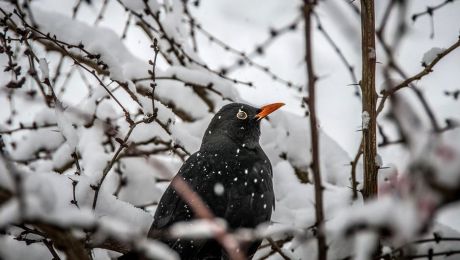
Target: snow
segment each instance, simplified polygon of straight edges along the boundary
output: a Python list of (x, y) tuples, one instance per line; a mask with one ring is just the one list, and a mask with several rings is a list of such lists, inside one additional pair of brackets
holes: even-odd
[(82, 128), (80, 131), (79, 136), (78, 151), (80, 152), (81, 162), (81, 166), (85, 175), (94, 177), (102, 175), (103, 170), (111, 158), (111, 155), (106, 153), (100, 141), (104, 136), (104, 132), (102, 127), (87, 128), (89, 129)]
[(177, 260), (180, 260), (176, 252), (172, 251), (169, 247), (159, 242), (151, 240), (142, 240), (144, 241), (140, 241), (139, 245), (137, 247), (146, 254), (146, 256), (152, 259)]
[(42, 80), (48, 79), (49, 77), (49, 69), (47, 60), (45, 58), (41, 58), (40, 60), (39, 58), (39, 67), (42, 74)]
[(198, 85), (205, 86), (212, 84), (212, 87), (221, 93), (222, 93), (223, 97), (235, 100), (239, 96), (236, 91), (231, 82), (223, 79), (214, 74), (211, 74), (207, 71), (203, 69), (197, 68), (192, 69), (179, 66), (170, 66), (167, 70), (163, 72), (158, 74), (158, 77), (176, 77), (180, 80), (186, 82), (192, 82)]
[(425, 66), (429, 65), (431, 63), (437, 58), (439, 54), (445, 51), (445, 49), (437, 47), (434, 47), (424, 53), (422, 60), (422, 65)]
[(96, 111), (96, 117), (104, 121), (109, 120), (114, 120), (120, 117), (119, 113), (118, 115), (111, 101), (104, 99), (98, 105)]
[(204, 220), (197, 220), (184, 222), (180, 222), (173, 225), (170, 230), (172, 237), (193, 239), (194, 238), (209, 238), (213, 237), (217, 234), (222, 232), (226, 230), (226, 225), (225, 221), (220, 219), (212, 220), (202, 219)]
[[(53, 35), (56, 35), (58, 39), (64, 39), (69, 43), (77, 45), (82, 43), (86, 49), (95, 54), (100, 54), (103, 61), (108, 65), (111, 77), (116, 80), (124, 82), (133, 77), (141, 77), (147, 73), (148, 68), (147, 64), (134, 57), (120, 40), (116, 33), (110, 29), (98, 27), (94, 28), (84, 23), (73, 20), (66, 16), (53, 12), (45, 11), (40, 4), (32, 3), (34, 10), (34, 17), (39, 26)], [(133, 72), (132, 68), (137, 68)], [(72, 27), (72, 30), (67, 29)]]
[(146, 7), (145, 2), (147, 2), (152, 11), (155, 12), (158, 10), (159, 10), (159, 3), (155, 0), (144, 1), (142, 0), (122, 0), (123, 4), (128, 8), (137, 11), (141, 11)]
[[(168, 178), (168, 176), (161, 176), (159, 169), (161, 167), (154, 167), (158, 164), (146, 158), (126, 158), (121, 161), (121, 165), (123, 172), (123, 177), (128, 179), (126, 189), (122, 189), (120, 193), (119, 198), (134, 205), (142, 205), (157, 201), (158, 202), (163, 192), (157, 185), (156, 178)], [(119, 176), (114, 174), (110, 177), (118, 179), (115, 181), (118, 181)]]
[(355, 258), (353, 259), (360, 260), (364, 260), (371, 259), (375, 249), (377, 245), (378, 238), (375, 233), (369, 231), (366, 231), (358, 233), (355, 239)]
[(74, 124), (67, 116), (62, 103), (60, 101), (56, 101), (55, 109), (56, 119), (57, 124), (60, 132), (63, 136), (67, 145), (72, 149), (70, 150), (75, 150), (78, 143), (78, 137), (76, 129), (74, 128)]
[[(81, 95), (81, 82), (73, 79), (72, 90), (58, 101), (55, 108), (49, 108), (36, 97), (19, 118), (28, 125), (56, 124), (58, 126), (30, 131), (21, 131), (5, 137), (6, 144), (23, 177), (24, 197), (27, 210), (25, 218), (75, 229), (78, 234), (85, 228), (97, 227), (95, 238), (102, 240), (112, 237), (134, 243), (138, 248), (159, 259), (178, 259), (164, 244), (143, 238), (150, 226), (155, 206), (149, 208), (147, 212), (133, 206), (158, 202), (171, 179), (181, 166), (182, 160), (168, 152), (132, 157), (122, 157), (110, 170), (101, 188), (96, 210), (91, 210), (95, 191), (89, 186), (97, 183), (119, 145), (110, 135), (123, 139), (130, 127), (119, 107), (103, 88), (91, 78), (89, 92)], [(331, 257), (352, 255), (358, 259), (367, 259), (377, 238), (374, 232), (359, 231), (350, 239), (343, 236), (354, 227), (364, 224), (390, 228), (394, 231), (385, 243), (388, 250), (419, 237), (437, 208), (443, 206), (444, 195), (431, 189), (431, 184), (454, 190), (460, 182), (459, 130), (448, 131), (438, 138), (430, 138), (407, 101), (395, 106), (402, 121), (403, 131), (412, 131), (410, 166), (428, 166), (436, 174), (430, 175), (422, 171), (400, 171), (383, 156), (377, 155), (375, 164), (382, 167), (384, 158), (389, 169), (379, 169), (379, 199), (364, 203), (360, 198), (352, 202), (350, 184), (350, 157), (326, 131), (324, 125), (318, 125), (325, 215), (327, 220), (325, 225)], [(313, 235), (305, 229), (315, 224), (315, 204), (314, 185), (310, 182), (300, 184), (299, 175), (311, 176), (310, 128), (307, 118), (290, 112), (288, 107), (271, 115), (269, 119), (261, 122), (261, 144), (273, 166), (273, 180), (276, 197), (276, 209), (273, 213), (272, 222), (255, 229), (260, 238), (269, 235), (281, 239), (291, 234), (294, 240), (283, 245), (281, 250), (294, 259), (313, 259), (316, 254), (316, 245)], [(206, 127), (217, 109), (229, 101), (207, 90), (211, 88), (221, 93), (224, 98), (251, 103), (241, 97), (241, 88), (193, 63), (181, 65), (174, 59), (172, 65), (158, 61), (154, 107), (158, 109), (157, 119), (166, 129), (156, 122), (138, 124), (128, 140), (126, 151), (145, 151), (177, 144), (192, 152), (198, 150)], [(72, 44), (82, 43), (87, 50), (101, 55), (101, 60), (109, 65), (110, 75), (101, 79), (108, 84), (112, 80), (124, 81), (139, 103), (135, 102), (113, 83), (110, 87), (123, 104), (129, 104), (128, 110), (135, 121), (153, 113), (151, 97), (142, 95), (139, 90), (149, 90), (145, 81), (135, 83), (134, 79), (148, 77), (147, 70), (152, 67), (145, 61), (135, 56), (120, 38), (119, 33), (109, 26), (92, 27), (83, 19), (72, 19), (68, 16), (44, 9), (40, 3), (32, 3), (34, 16), (41, 28)], [(186, 53), (201, 62), (206, 52), (196, 54), (190, 48), (187, 28), (183, 22), (181, 1), (167, 1), (161, 4), (171, 8), (161, 14), (167, 35), (183, 46)], [(0, 239), (0, 257), (8, 259), (50, 259), (49, 251), (40, 243), (29, 246), (12, 239), (11, 234), (1, 234)], [(171, 231), (175, 236), (196, 237), (210, 236), (218, 230), (225, 229), (225, 224), (200, 220), (192, 222), (175, 224)], [(16, 197), (0, 205), (0, 228), (19, 221), (20, 203)], [(42, 79), (48, 78), (56, 63), (55, 57), (40, 54), (39, 67)], [(1, 159), (0, 164), (0, 187), (14, 191), (14, 185)], [(430, 64), (444, 48), (433, 48), (423, 56), (423, 63)], [(145, 6), (142, 0), (123, 0), (127, 7), (141, 12)], [(436, 222), (432, 232), (443, 230), (443, 236), (458, 236), (458, 232), (440, 227)], [(73, 161), (72, 152), (78, 152), (81, 175), (76, 175), (76, 165), (69, 166)], [(95, 259), (109, 259), (108, 250), (97, 249), (94, 254)], [(361, 117), (363, 130), (368, 129), (370, 115), (365, 110)], [(222, 195), (227, 188), (217, 182), (214, 187), (215, 195)], [(154, 11), (163, 8), (157, 1), (149, 0), (148, 4)], [(426, 252), (428, 247), (442, 246), (429, 243), (421, 246), (419, 252)], [(160, 45), (162, 50), (170, 49), (169, 43), (161, 38)], [(207, 91), (204, 99), (195, 93), (196, 88)], [(362, 180), (362, 166), (358, 163), (357, 180)], [(70, 49), (74, 55), (83, 55), (80, 50)], [(26, 100), (13, 100), (21, 105), (28, 105)], [(260, 183), (267, 180), (255, 178), (249, 181)], [(74, 198), (72, 180), (77, 181)], [(151, 57), (152, 53), (145, 51), (142, 57)], [(375, 50), (370, 49), (370, 56), (375, 59)], [(127, 182), (117, 193), (121, 181)], [(78, 202), (79, 207), (69, 202), (74, 199)], [(257, 73), (248, 78), (258, 78)], [(240, 155), (242, 147), (235, 152)], [(235, 183), (242, 180), (234, 177)], [(2, 125), (1, 130), (10, 128)], [(17, 251), (13, 254), (6, 250)]]
[(15, 260), (21, 260), (25, 259), (36, 260), (50, 259), (52, 256), (46, 246), (40, 243), (35, 243), (27, 245), (23, 242), (15, 240), (13, 236), (0, 236), (0, 256), (2, 259)]
[(369, 126), (370, 118), (370, 116), (368, 112), (367, 111), (363, 111), (362, 114), (362, 128), (363, 130), (367, 130)]
[(183, 85), (184, 83), (172, 80), (157, 80), (157, 86), (155, 90), (155, 94), (162, 100), (167, 103), (174, 103), (177, 109), (179, 109), (191, 117), (195, 119), (201, 119), (209, 114), (208, 108), (201, 98), (198, 97), (194, 92), (191, 87)]
[(374, 48), (369, 48), (369, 58), (374, 59), (376, 59), (376, 52)]
[(223, 195), (225, 189), (223, 185), (221, 184), (223, 183), (216, 183), (214, 186), (214, 193), (219, 196)]
[(60, 133), (56, 132), (51, 128), (45, 128), (32, 131), (25, 135), (20, 139), (17, 140), (17, 148), (11, 151), (11, 155), (14, 159), (19, 160), (25, 160), (30, 159), (35, 157), (35, 152), (42, 149), (51, 150), (51, 151), (57, 148), (64, 143), (64, 139)]
[(109, 216), (104, 216), (99, 219), (98, 232), (102, 234), (97, 235), (98, 239), (102, 239), (103, 234), (105, 234), (109, 234), (120, 239), (124, 241), (128, 241), (136, 235), (139, 231), (140, 230), (136, 230), (136, 227), (132, 225), (127, 225), (124, 221), (117, 219), (112, 218)]

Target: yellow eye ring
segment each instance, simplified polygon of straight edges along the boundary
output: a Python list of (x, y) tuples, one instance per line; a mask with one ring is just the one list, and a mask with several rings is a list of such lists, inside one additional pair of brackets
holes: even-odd
[(247, 118), (247, 113), (241, 110), (240, 109), (236, 115), (237, 118), (241, 120), (243, 120)]

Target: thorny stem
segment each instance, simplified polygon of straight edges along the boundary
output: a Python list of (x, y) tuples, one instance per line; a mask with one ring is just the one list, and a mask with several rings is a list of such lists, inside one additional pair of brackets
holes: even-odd
[(316, 77), (314, 73), (313, 60), (313, 48), (312, 29), (313, 9), (316, 4), (316, 1), (304, 0), (303, 14), (305, 22), (305, 43), (306, 65), (308, 80), (308, 93), (309, 97), (308, 102), (308, 106), (310, 114), (311, 142), (312, 156), (311, 167), (313, 174), (315, 193), (315, 209), (317, 230), (318, 248), (318, 260), (327, 260), (327, 248), (324, 227), (323, 198), (322, 196), (323, 188), (321, 179), (320, 168), (319, 145), (319, 138), (317, 125), (315, 101), (315, 87)]
[(376, 163), (377, 144), (376, 143), (376, 105), (377, 95), (375, 89), (375, 63), (376, 59), (375, 38), (374, 0), (361, 0), (361, 18), (362, 40), (362, 78), (361, 82), (362, 98), (362, 111), (369, 117), (368, 122), (363, 128), (363, 144), (364, 166), (364, 179), (363, 194), (364, 198), (371, 198), (377, 194), (377, 179), (378, 167)]

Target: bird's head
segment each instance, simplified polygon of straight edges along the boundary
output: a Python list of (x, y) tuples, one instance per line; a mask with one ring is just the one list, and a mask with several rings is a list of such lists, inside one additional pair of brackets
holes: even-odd
[(224, 106), (215, 114), (204, 135), (203, 140), (203, 144), (209, 143), (207, 144), (218, 142), (224, 138), (229, 138), (238, 144), (245, 144), (250, 145), (256, 143), (258, 143), (260, 135), (260, 121), (268, 115), (284, 105), (283, 103), (274, 103), (257, 108), (246, 104), (238, 103), (231, 103)]

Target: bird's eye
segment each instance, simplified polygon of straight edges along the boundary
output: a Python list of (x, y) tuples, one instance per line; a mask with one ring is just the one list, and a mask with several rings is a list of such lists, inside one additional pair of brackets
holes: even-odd
[(236, 116), (237, 116), (238, 119), (243, 120), (247, 118), (247, 113), (241, 110), (239, 110)]

